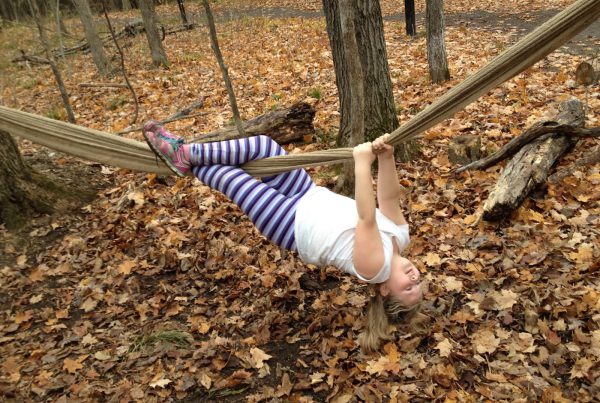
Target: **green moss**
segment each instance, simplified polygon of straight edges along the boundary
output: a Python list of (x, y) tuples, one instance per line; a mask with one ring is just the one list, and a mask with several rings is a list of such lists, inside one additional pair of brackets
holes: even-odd
[(168, 343), (176, 345), (180, 347), (186, 347), (190, 345), (192, 338), (188, 333), (178, 330), (163, 330), (147, 336), (140, 336), (134, 340), (128, 351), (130, 353), (139, 351), (145, 348), (153, 346), (160, 343)]
[(123, 95), (117, 95), (119, 96), (112, 97), (108, 100), (108, 104), (107, 106), (109, 110), (115, 110), (128, 103), (128, 99), (127, 96)]
[(64, 108), (65, 107), (54, 105), (47, 111), (43, 114), (47, 117), (55, 120), (59, 120), (63, 121), (66, 120), (66, 112)]
[(309, 92), (308, 94), (309, 96), (318, 100), (320, 100), (322, 97), (322, 89), (320, 88), (312, 88)]

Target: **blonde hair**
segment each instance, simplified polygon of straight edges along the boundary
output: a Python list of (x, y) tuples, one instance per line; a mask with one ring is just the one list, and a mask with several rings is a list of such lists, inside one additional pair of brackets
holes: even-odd
[(390, 323), (407, 322), (417, 314), (421, 309), (422, 305), (421, 301), (414, 305), (408, 306), (395, 297), (391, 295), (383, 297), (377, 289), (375, 294), (371, 299), (368, 307), (365, 328), (358, 338), (359, 344), (363, 352), (368, 354), (373, 352), (378, 349), (382, 340), (391, 340), (392, 336), (389, 331), (389, 327)]

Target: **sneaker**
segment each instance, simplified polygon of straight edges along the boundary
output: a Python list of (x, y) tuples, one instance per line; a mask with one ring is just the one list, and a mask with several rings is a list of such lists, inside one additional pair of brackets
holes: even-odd
[(189, 155), (187, 155), (184, 145), (185, 141), (183, 138), (174, 135), (170, 133), (158, 122), (151, 120), (145, 124), (142, 130), (146, 141), (150, 147), (159, 158), (176, 174), (181, 177), (186, 176), (190, 171)]

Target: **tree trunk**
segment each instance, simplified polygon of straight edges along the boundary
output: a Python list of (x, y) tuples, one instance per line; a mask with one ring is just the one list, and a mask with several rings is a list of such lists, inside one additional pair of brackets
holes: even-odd
[(23, 162), (19, 151), (12, 137), (6, 132), (0, 130), (0, 223), (4, 224), (8, 229), (13, 229), (22, 225), (31, 213), (48, 213), (52, 210), (50, 203), (39, 196), (39, 192), (35, 192), (36, 186), (33, 182), (31, 172), (27, 165)]
[(427, 52), (430, 76), (433, 83), (439, 83), (450, 79), (445, 44), (444, 33), (445, 29), (443, 9), (443, 0), (426, 0), (426, 15), (427, 37)]
[(73, 0), (81, 21), (83, 25), (85, 34), (92, 56), (94, 62), (101, 76), (108, 76), (110, 73), (110, 64), (106, 55), (101, 41), (98, 34), (92, 15), (88, 0)]
[(161, 66), (168, 67), (168, 60), (160, 38), (159, 32), (157, 28), (156, 19), (153, 0), (139, 0), (139, 5), (141, 12), (144, 25), (153, 63), (156, 68)]
[[(354, 24), (362, 69), (365, 103), (364, 119), (365, 139), (371, 141), (383, 134), (391, 132), (397, 128), (399, 124), (396, 115), (388, 64), (383, 28), (383, 22), (378, 0), (356, 0), (354, 14)], [(338, 138), (338, 146), (342, 147), (351, 146), (350, 135), (350, 126), (352, 98), (350, 91), (351, 80), (348, 76), (349, 68), (341, 33), (339, 0), (322, 0), (327, 24), (327, 30), (332, 51), (340, 104), (341, 117)], [(410, 159), (411, 151), (414, 147), (414, 143), (408, 143), (396, 148), (404, 160)]]
[(177, 2), (180, 14), (180, 17), (183, 25), (187, 26), (189, 24), (188, 22), (184, 4), (184, 0), (177, 0)]
[(356, 37), (363, 70), (365, 112), (364, 117), (365, 141), (371, 141), (385, 133), (390, 133), (397, 128), (399, 124), (396, 113), (384, 36), (383, 21), (379, 1), (367, 0), (358, 0), (355, 18)]
[[(356, 26), (354, 25), (357, 20), (357, 0), (340, 0), (339, 5), (340, 29), (343, 50), (348, 70), (346, 72), (350, 86), (348, 87), (349, 109), (346, 114), (349, 118), (349, 145), (352, 146), (362, 143), (365, 139), (365, 78), (359, 53), (358, 40), (358, 31)], [(346, 195), (353, 195), (355, 186), (354, 167), (354, 162), (348, 162), (344, 164), (344, 173), (340, 175), (336, 187), (336, 192)]]
[(1, 1), (0, 2), (0, 17), (3, 19), (10, 21), (15, 20), (15, 15), (13, 7), (11, 2)]
[(122, 0), (122, 10), (124, 11), (128, 11), (132, 9), (131, 2), (128, 0)]
[[(531, 190), (545, 183), (551, 168), (559, 159), (575, 145), (577, 139), (564, 135), (554, 136), (550, 134), (538, 139), (522, 148), (507, 164), (484, 205), (483, 219), (488, 220), (497, 220), (505, 217), (518, 207), (527, 196)], [(559, 123), (579, 127), (585, 122), (582, 102), (576, 100), (562, 102), (559, 108), (559, 113), (554, 120)]]
[(75, 123), (75, 118), (70, 103), (67, 91), (60, 71), (57, 66), (51, 51), (49, 43), (43, 28), (41, 24), (39, 12), (35, 0), (28, 0), (31, 11), (39, 32), (40, 40), (43, 46), (56, 80), (63, 101), (63, 105), (67, 113), (69, 122), (71, 123)]
[(416, 36), (416, 26), (415, 7), (414, 0), (404, 0), (405, 10), (405, 15), (406, 31), (407, 35), (412, 37)]

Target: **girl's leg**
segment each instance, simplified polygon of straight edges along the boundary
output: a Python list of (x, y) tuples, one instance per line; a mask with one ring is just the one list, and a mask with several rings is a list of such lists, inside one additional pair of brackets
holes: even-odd
[[(262, 135), (247, 138), (208, 143), (195, 143), (184, 146), (189, 154), (189, 159), (192, 166), (222, 165), (239, 166), (249, 161), (287, 154), (285, 150), (269, 137)], [(264, 178), (263, 183), (275, 189), (285, 196), (291, 196), (303, 194), (313, 186), (312, 178), (302, 169), (297, 169), (292, 171)]]
[(145, 125), (143, 132), (147, 142), (156, 153), (173, 171), (182, 176), (191, 170), (205, 184), (224, 193), (244, 211), (264, 235), (278, 245), (287, 249), (295, 250), (294, 224), (297, 201), (314, 185), (305, 170), (297, 170), (267, 178), (262, 182), (253, 178), (236, 165), (255, 159), (284, 154), (285, 152), (279, 145), (266, 136), (258, 136), (252, 138), (213, 143), (184, 145), (182, 139), (169, 133), (156, 122), (150, 122)]
[(225, 194), (244, 211), (263, 235), (279, 246), (289, 250), (295, 250), (294, 222), (297, 203), (302, 193), (288, 198), (279, 192), (249, 175), (239, 167), (223, 165), (211, 165), (207, 166), (193, 166), (192, 171), (203, 183)]

